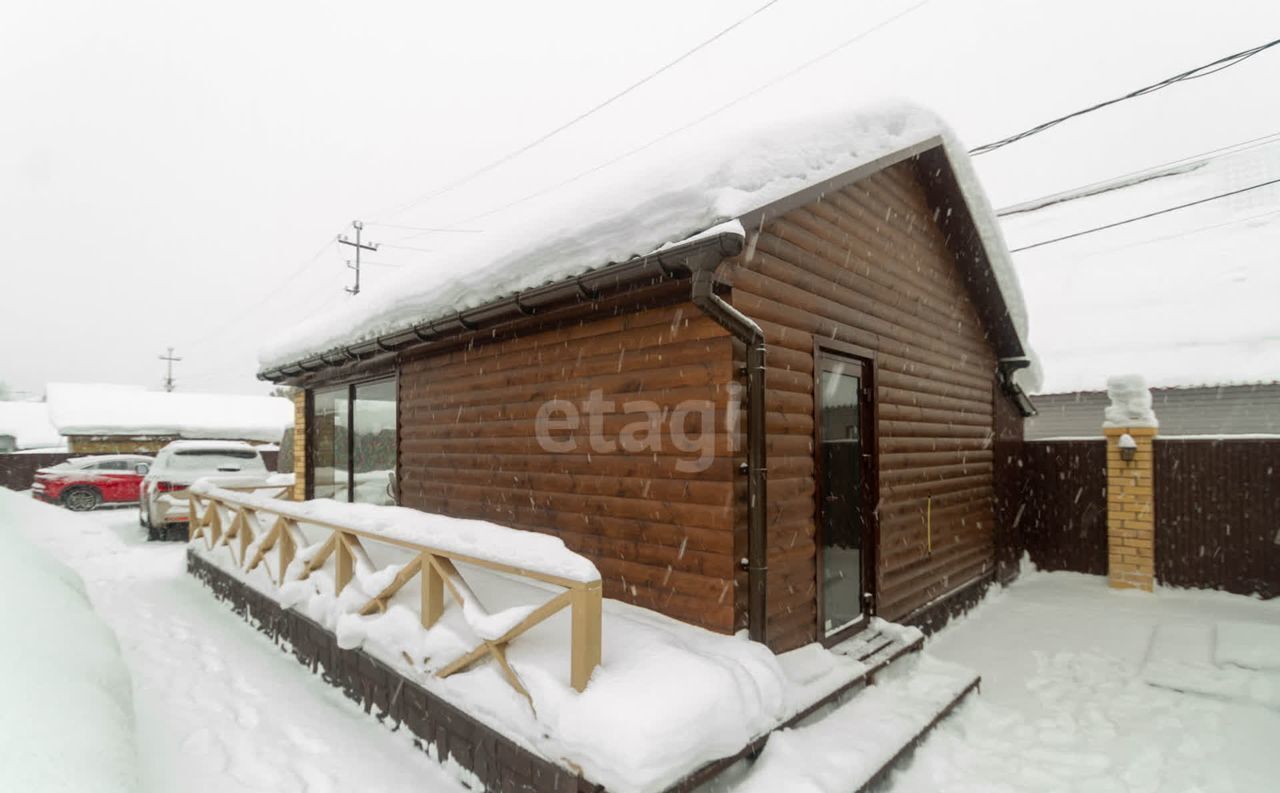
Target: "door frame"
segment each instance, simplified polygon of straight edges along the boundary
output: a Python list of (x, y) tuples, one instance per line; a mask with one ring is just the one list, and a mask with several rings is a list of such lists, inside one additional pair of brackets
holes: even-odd
[[(831, 339), (815, 338), (813, 352), (813, 427), (814, 497), (816, 624), (816, 639), (825, 646), (832, 646), (863, 630), (877, 611), (879, 591), (877, 575), (880, 540), (879, 511), (879, 402), (877, 388), (876, 352), (867, 348)], [(821, 408), (820, 380), (823, 357), (853, 359), (862, 365), (864, 375), (862, 389), (870, 410), (863, 413), (863, 434), (866, 439), (866, 448), (870, 449), (869, 462), (863, 480), (864, 497), (868, 506), (866, 548), (862, 558), (863, 591), (872, 593), (872, 599), (861, 620), (846, 626), (830, 636), (824, 634), (825, 615), (823, 570), (825, 544), (822, 534)]]

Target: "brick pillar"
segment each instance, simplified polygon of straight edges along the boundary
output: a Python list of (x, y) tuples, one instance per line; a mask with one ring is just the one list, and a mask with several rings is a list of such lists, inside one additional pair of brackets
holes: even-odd
[[(1139, 588), (1151, 592), (1154, 580), (1154, 533), (1153, 444), (1157, 431), (1155, 427), (1105, 427), (1104, 431), (1107, 447), (1107, 475), (1109, 582), (1112, 588)], [(1127, 434), (1137, 443), (1131, 460), (1123, 460), (1120, 440)]]
[(293, 396), (295, 408), (294, 430), (292, 440), (293, 446), (295, 482), (293, 499), (300, 502), (306, 500), (306, 471), (307, 467), (306, 446), (307, 433), (306, 414), (306, 391), (300, 388)]

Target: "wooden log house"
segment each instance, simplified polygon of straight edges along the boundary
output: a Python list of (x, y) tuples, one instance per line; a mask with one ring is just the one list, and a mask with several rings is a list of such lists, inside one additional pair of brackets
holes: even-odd
[[(1030, 406), (1011, 374), (1029, 359), (1019, 327), (1020, 298), (989, 206), (973, 182), (965, 154), (939, 132), (817, 180), (657, 250), (497, 297), (474, 308), (425, 314), (414, 325), (267, 366), (261, 378), (300, 387), (299, 495), (387, 503), (555, 534), (599, 566), (606, 595), (720, 632), (742, 630), (780, 652), (814, 641), (833, 643), (864, 627), (871, 615), (924, 624), (953, 599), (986, 584), (1011, 557), (996, 520), (997, 440), (1017, 437)], [(637, 428), (637, 416), (658, 428), (661, 448)]]

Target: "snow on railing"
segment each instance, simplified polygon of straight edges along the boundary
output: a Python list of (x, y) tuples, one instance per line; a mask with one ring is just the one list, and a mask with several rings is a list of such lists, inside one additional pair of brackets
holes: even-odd
[[(304, 580), (334, 557), (335, 595), (351, 584), (356, 570), (377, 571), (364, 546), (365, 542), (388, 545), (415, 554), (357, 613), (366, 616), (386, 611), (390, 599), (415, 577), (420, 576), (421, 596), (417, 605), (423, 629), (430, 629), (443, 616), (446, 592), (459, 606), (466, 622), (480, 639), (479, 645), (435, 671), (442, 678), (464, 670), (488, 655), (496, 661), (505, 679), (526, 699), (530, 696), (506, 659), (507, 644), (567, 607), (571, 610), (570, 684), (581, 693), (602, 658), (602, 589), (598, 571), (589, 561), (565, 548), (556, 538), (478, 521), (467, 521), (464, 532), (456, 528), (462, 521), (417, 512), (406, 526), (403, 515), (412, 511), (399, 508), (317, 502), (296, 503), (288, 500), (289, 487), (280, 483), (210, 478), (198, 482), (189, 489), (190, 543), (201, 539), (209, 550), (224, 546), (245, 575), (265, 563), (272, 550), (277, 554), (275, 575), (268, 575), (277, 587)], [(563, 591), (539, 606), (488, 613), (454, 563), (462, 563), (558, 587)], [(303, 533), (303, 527), (330, 531), (324, 541), (314, 544)], [(377, 520), (388, 511), (394, 512), (392, 519)], [(518, 554), (519, 564), (508, 561)]]

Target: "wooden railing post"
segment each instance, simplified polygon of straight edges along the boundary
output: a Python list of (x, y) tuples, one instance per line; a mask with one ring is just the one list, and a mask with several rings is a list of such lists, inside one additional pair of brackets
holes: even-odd
[(215, 499), (211, 498), (208, 501), (208, 512), (205, 514), (209, 522), (210, 532), (210, 547), (217, 544), (221, 536), (222, 532), (221, 515)]
[(602, 649), (602, 597), (601, 582), (595, 582), (573, 588), (571, 598), (571, 663), (570, 678), (572, 687), (579, 692), (584, 691), (594, 670), (601, 663)]
[(421, 623), (424, 628), (430, 628), (437, 622), (443, 613), (444, 605), (444, 581), (430, 554), (423, 553), (421, 557), (421, 577), (420, 581), (421, 591), (420, 613)]
[(335, 595), (341, 593), (353, 578), (354, 564), (354, 558), (346, 532), (337, 531), (335, 541), (336, 562), (335, 581)]
[(293, 527), (290, 521), (283, 517), (277, 518), (280, 534), (278, 541), (279, 558), (278, 563), (278, 585), (282, 587), (285, 582), (288, 569), (292, 563), (297, 551), (292, 531)]

